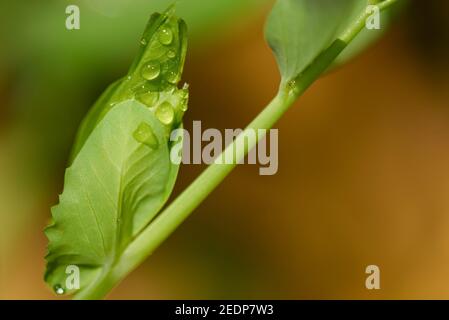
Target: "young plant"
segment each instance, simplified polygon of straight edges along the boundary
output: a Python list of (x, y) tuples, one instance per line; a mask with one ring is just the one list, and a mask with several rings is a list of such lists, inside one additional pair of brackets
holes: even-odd
[[(168, 139), (172, 130), (182, 127), (182, 116), (187, 109), (188, 87), (178, 88), (186, 54), (186, 24), (174, 16), (172, 7), (163, 14), (153, 14), (141, 39), (140, 51), (127, 76), (111, 85), (95, 104), (82, 123), (73, 148), (69, 167), (66, 171), (64, 189), (57, 206), (52, 209), (53, 222), (45, 231), (49, 240), (45, 280), (58, 294), (74, 292), (77, 299), (101, 299), (155, 250), (191, 213), (232, 170), (254, 145), (242, 143), (243, 133), (220, 156), (236, 154), (234, 164), (214, 164), (208, 167), (192, 184), (160, 213), (173, 188), (179, 167), (169, 159), (175, 145)], [(281, 73), (281, 80), (278, 93), (268, 105), (248, 126), (246, 130), (270, 129), (307, 88), (324, 73), (362, 30), (369, 15), (368, 6), (375, 4), (382, 11), (398, 0), (277, 0), (266, 26), (266, 38), (276, 57)], [(68, 265), (80, 268), (80, 288), (66, 285)]]

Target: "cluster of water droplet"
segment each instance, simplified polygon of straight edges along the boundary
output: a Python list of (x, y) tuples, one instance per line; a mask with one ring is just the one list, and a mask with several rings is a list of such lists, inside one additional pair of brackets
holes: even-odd
[[(184, 86), (181, 90), (177, 88), (177, 84), (180, 80), (181, 58), (177, 51), (182, 47), (178, 34), (171, 28), (177, 28), (179, 24), (175, 21), (167, 20), (156, 32), (151, 39), (141, 39), (141, 45), (145, 47), (148, 54), (145, 58), (143, 66), (140, 69), (140, 75), (143, 80), (134, 88), (135, 98), (142, 103), (149, 107), (154, 113), (160, 122), (168, 128), (171, 128), (173, 124), (181, 121), (183, 113), (187, 110), (188, 100), (188, 87)], [(151, 138), (142, 138), (142, 136), (151, 136), (147, 133), (143, 135), (144, 126), (140, 126), (135, 133), (136, 140), (151, 140)], [(148, 143), (153, 147), (157, 146), (153, 143)]]
[[(145, 51), (143, 58), (143, 62), (137, 71), (137, 79), (131, 76), (126, 80), (130, 83), (135, 99), (146, 105), (152, 111), (156, 117), (167, 129), (167, 135), (169, 135), (173, 127), (181, 122), (183, 114), (187, 110), (189, 93), (187, 85), (180, 89), (176, 86), (180, 79), (180, 75), (183, 61), (181, 56), (182, 40), (178, 32), (174, 32), (179, 26), (176, 20), (169, 19), (152, 35), (151, 39), (142, 38), (141, 45)], [(153, 149), (158, 148), (159, 144), (157, 138), (149, 124), (142, 122), (133, 133), (133, 137), (139, 142)]]
[(164, 80), (175, 85), (178, 81), (177, 72), (179, 61), (176, 56), (177, 45), (179, 45), (179, 39), (176, 38), (174, 33), (171, 28), (178, 26), (175, 22), (172, 26), (170, 20), (161, 26), (148, 44), (146, 40), (144, 40), (144, 46), (150, 46), (149, 50), (151, 57), (146, 61), (141, 71), (141, 76), (145, 79), (150, 81), (159, 80), (159, 82)]

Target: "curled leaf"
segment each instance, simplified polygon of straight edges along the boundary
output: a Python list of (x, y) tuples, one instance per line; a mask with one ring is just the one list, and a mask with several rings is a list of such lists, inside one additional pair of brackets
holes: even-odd
[[(59, 204), (52, 208), (52, 223), (45, 231), (49, 240), (45, 281), (59, 294), (81, 290), (110, 271), (125, 249), (142, 230), (153, 220), (167, 200), (174, 186), (179, 166), (171, 161), (170, 154), (173, 144), (168, 140), (172, 130), (182, 127), (182, 117), (187, 108), (188, 92), (186, 87), (179, 89), (177, 85), (180, 81), (186, 53), (186, 27), (184, 22), (173, 15), (171, 9), (163, 14), (153, 14), (140, 42), (140, 51), (127, 76), (110, 86), (90, 111), (80, 128), (72, 154), (70, 165), (65, 174), (63, 192), (59, 198)], [(74, 267), (79, 268), (80, 288), (71, 285), (67, 270)]]

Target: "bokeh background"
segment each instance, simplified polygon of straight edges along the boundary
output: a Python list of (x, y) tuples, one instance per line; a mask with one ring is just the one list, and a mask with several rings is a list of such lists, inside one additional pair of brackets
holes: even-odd
[[(381, 40), (344, 67), (336, 70), (319, 80), (278, 123), (280, 138), (279, 173), (274, 176), (259, 176), (257, 166), (239, 166), (224, 182), (160, 248), (109, 296), (115, 299), (259, 299), (449, 298), (449, 5), (448, 1), (410, 1)], [(138, 40), (149, 14), (168, 6), (169, 0), (0, 0), (0, 299), (49, 299), (56, 298), (43, 281), (46, 240), (42, 232), (62, 187), (65, 164), (76, 129), (87, 110), (108, 84), (125, 73), (138, 47)], [(191, 104), (185, 119), (187, 129), (194, 120), (202, 120), (203, 127), (226, 128), (244, 127), (274, 95), (279, 78), (275, 61), (263, 37), (263, 25), (273, 0), (183, 0), (178, 5), (178, 13), (187, 20), (190, 31), (190, 44), (184, 79), (191, 84)], [(381, 268), (381, 291), (365, 290), (365, 266), (375, 264)], [(65, 30), (65, 9), (68, 4), (78, 4), (81, 11), (81, 30)], [(182, 166), (175, 194), (187, 186), (204, 168), (200, 166)]]

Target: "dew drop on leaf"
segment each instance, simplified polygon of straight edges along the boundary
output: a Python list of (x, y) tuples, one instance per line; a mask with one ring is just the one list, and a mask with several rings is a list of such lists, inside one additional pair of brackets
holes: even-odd
[(148, 80), (153, 80), (157, 78), (160, 74), (161, 70), (160, 65), (157, 61), (151, 61), (144, 65), (141, 72), (142, 77)]
[(175, 51), (171, 50), (170, 49), (167, 53), (167, 57), (173, 59), (171, 58), (175, 58), (176, 54)]
[(173, 39), (173, 34), (171, 30), (167, 28), (164, 28), (160, 31), (159, 36), (159, 41), (164, 45), (169, 45), (172, 43)]
[(165, 102), (158, 106), (158, 107), (156, 111), (156, 116), (163, 124), (168, 125), (172, 123), (174, 118), (174, 110), (172, 105), (168, 102)]
[(142, 38), (140, 42), (140, 43), (142, 46), (146, 46), (147, 44), (147, 40), (144, 38)]
[(61, 295), (65, 293), (65, 291), (62, 287), (62, 286), (58, 284), (53, 287), (54, 292), (58, 295)]
[(157, 92), (146, 92), (139, 94), (136, 96), (137, 100), (138, 100), (144, 104), (149, 107), (151, 107), (156, 103), (159, 98), (159, 93)]
[(165, 76), (167, 81), (172, 84), (175, 84), (177, 82), (178, 78), (176, 73), (172, 71), (169, 71)]
[(144, 122), (142, 122), (137, 128), (134, 132), (133, 135), (134, 139), (140, 143), (144, 144), (148, 146), (153, 149), (157, 149), (159, 145), (156, 135), (154, 134), (153, 130), (150, 125)]

